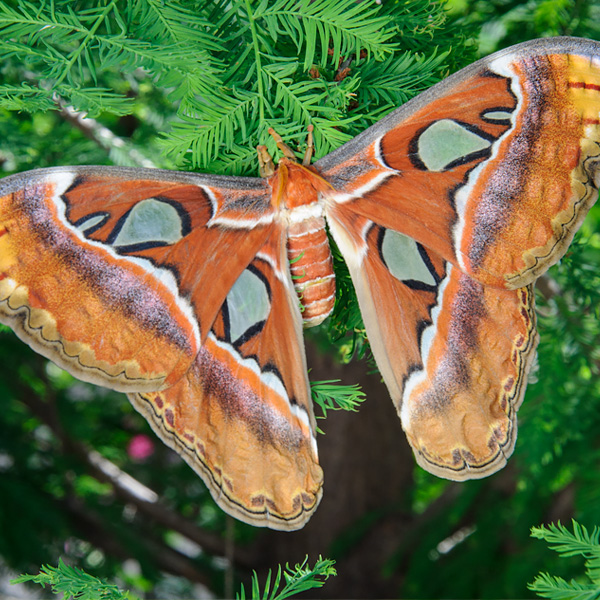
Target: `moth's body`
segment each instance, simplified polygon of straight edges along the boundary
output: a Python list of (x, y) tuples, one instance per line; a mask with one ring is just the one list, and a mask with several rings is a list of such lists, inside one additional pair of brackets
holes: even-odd
[(332, 311), (335, 303), (335, 280), (332, 257), (326, 230), (322, 192), (331, 189), (330, 185), (310, 169), (285, 158), (280, 161), (275, 174), (267, 181), (273, 190), (272, 205), (287, 227), (288, 241), (288, 255), (292, 279), (302, 307), (302, 318), (305, 327), (315, 326), (322, 322)]
[(125, 392), (159, 436), (198, 472), (221, 507), (248, 523), (286, 530), (301, 528), (319, 504), (323, 485), (301, 327), (320, 322), (332, 309), (335, 287), (325, 223), (350, 271), (373, 354), (419, 464), (430, 472), (456, 481), (484, 477), (502, 468), (515, 446), (516, 412), (522, 401), (537, 342), (532, 283), (563, 255), (596, 196), (600, 175), (600, 43), (561, 37), (525, 43), (475, 63), (411, 101), (309, 168), (286, 157), (261, 179), (108, 167), (62, 167), (35, 171), (0, 179), (0, 319), (35, 349), (81, 379)]

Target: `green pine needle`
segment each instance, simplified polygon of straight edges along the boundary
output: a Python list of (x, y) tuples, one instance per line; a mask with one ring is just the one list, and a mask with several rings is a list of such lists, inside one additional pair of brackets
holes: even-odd
[[(328, 578), (336, 575), (334, 560), (318, 558), (313, 568), (308, 566), (308, 557), (306, 557), (302, 564), (292, 568), (287, 565), (283, 571), (280, 565), (271, 587), (272, 571), (268, 575), (262, 592), (261, 592), (257, 574), (253, 573), (251, 596), (252, 600), (283, 600), (311, 589), (322, 587)], [(239, 600), (246, 600), (246, 593), (243, 585), (240, 592), (236, 597)]]
[[(12, 584), (32, 582), (44, 586), (49, 586), (55, 594), (63, 594), (66, 600), (132, 600), (136, 597), (128, 592), (121, 591), (117, 586), (108, 584), (76, 567), (67, 566), (60, 558), (58, 568), (47, 565), (42, 567), (38, 575), (24, 574), (11, 581)], [(292, 568), (287, 565), (283, 570), (280, 565), (271, 587), (272, 572), (270, 570), (262, 593), (256, 572), (253, 576), (251, 597), (256, 600), (260, 599), (269, 600), (283, 600), (308, 590), (322, 587), (328, 578), (336, 575), (334, 560), (318, 558), (313, 567), (308, 566), (308, 557), (300, 564)], [(246, 596), (243, 584), (240, 591), (236, 597), (241, 600), (245, 600)]]
[(24, 574), (11, 581), (12, 584), (31, 582), (44, 586), (50, 586), (53, 592), (57, 594), (64, 594), (65, 600), (72, 598), (76, 600), (130, 600), (134, 597), (127, 592), (122, 592), (117, 586), (106, 583), (99, 579), (88, 574), (76, 567), (67, 566), (60, 558), (58, 567), (53, 567), (49, 565), (42, 566), (39, 575)]
[(594, 527), (591, 533), (582, 525), (573, 520), (573, 533), (561, 524), (550, 524), (547, 528), (544, 526), (532, 528), (531, 537), (545, 540), (551, 549), (555, 550), (561, 557), (581, 556), (585, 559), (586, 575), (588, 582), (584, 582), (572, 580), (568, 582), (562, 578), (550, 575), (546, 573), (540, 573), (528, 587), (541, 597), (553, 600), (594, 600), (600, 598), (600, 528)]
[[(266, 131), (272, 126), (292, 146), (303, 143), (308, 125), (314, 125), (315, 157), (320, 158), (347, 141), (397, 105), (439, 79), (448, 55), (437, 52), (434, 45), (426, 57), (398, 52), (402, 19), (411, 20), (405, 6), (393, 11), (372, 1), (338, 0), (276, 0), (218, 0), (201, 4), (192, 12), (174, 0), (138, 0), (131, 2), (84, 3), (75, 14), (68, 0), (41, 0), (37, 3), (19, 0), (0, 4), (0, 51), (7, 66), (4, 85), (0, 87), (0, 108), (23, 111), (53, 110), (56, 98), (93, 117), (109, 114), (120, 116), (136, 113), (136, 92), (143, 85), (152, 85), (178, 112), (162, 129), (162, 151), (177, 164), (219, 173), (256, 175), (255, 145), (266, 143), (272, 153), (276, 150)], [(441, 26), (437, 19), (432, 19), (432, 29)], [(339, 73), (341, 61), (350, 68)]]
[(584, 556), (600, 554), (600, 528), (596, 527), (589, 533), (586, 527), (573, 520), (573, 533), (560, 523), (556, 524), (552, 523), (546, 528), (545, 526), (537, 527), (533, 527), (531, 531), (531, 536), (538, 539), (543, 539), (548, 543), (550, 548), (556, 551), (562, 556), (573, 556), (580, 555)]
[(366, 397), (365, 393), (361, 390), (359, 384), (349, 385), (341, 385), (339, 380), (325, 380), (311, 382), (311, 390), (313, 402), (317, 404), (322, 410), (322, 415), (318, 418), (326, 418), (328, 410), (343, 410), (356, 412)]
[(528, 588), (536, 593), (539, 597), (555, 600), (597, 600), (600, 596), (600, 590), (599, 586), (581, 584), (573, 580), (569, 582), (560, 577), (552, 576), (546, 573), (542, 573), (536, 577), (533, 583), (528, 585)]
[(50, 93), (42, 89), (33, 86), (27, 83), (23, 83), (20, 85), (11, 85), (13, 84), (0, 85), (0, 104), (4, 109), (12, 111), (21, 111), (25, 110), (32, 111), (44, 111), (54, 108), (55, 104)]

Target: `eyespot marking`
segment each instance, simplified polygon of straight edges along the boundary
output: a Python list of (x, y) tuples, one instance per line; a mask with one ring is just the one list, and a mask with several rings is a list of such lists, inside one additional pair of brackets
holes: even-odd
[(437, 281), (432, 272), (432, 268), (425, 262), (423, 254), (424, 252), (414, 240), (393, 230), (385, 229), (380, 238), (380, 253), (387, 268), (394, 277), (412, 287), (418, 287), (422, 286), (433, 287), (437, 286)]
[(483, 132), (480, 134), (473, 131), (465, 125), (449, 119), (443, 119), (435, 122), (422, 131), (418, 137), (416, 147), (418, 154), (418, 158), (424, 167), (430, 171), (443, 171), (477, 158), (491, 147), (492, 141), (483, 136)]
[(244, 270), (232, 287), (226, 298), (229, 329), (229, 339), (234, 345), (242, 343), (258, 327), (265, 322), (270, 312), (271, 305), (268, 284), (260, 277), (258, 273), (248, 268)]
[(175, 243), (184, 237), (187, 228), (182, 216), (173, 203), (157, 198), (149, 198), (139, 202), (127, 213), (120, 219), (109, 241), (113, 246), (121, 248), (126, 247), (136, 247), (140, 245), (169, 245)]

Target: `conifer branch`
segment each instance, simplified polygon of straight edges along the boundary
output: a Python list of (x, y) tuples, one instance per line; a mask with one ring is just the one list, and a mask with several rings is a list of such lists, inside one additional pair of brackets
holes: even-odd
[(76, 600), (131, 600), (135, 597), (127, 592), (123, 592), (115, 585), (106, 583), (99, 579), (88, 574), (76, 567), (66, 565), (60, 558), (57, 568), (49, 565), (42, 566), (38, 575), (22, 575), (11, 581), (12, 584), (18, 583), (33, 582), (43, 586), (49, 586), (54, 593), (64, 595), (67, 599), (72, 598)]
[[(87, 33), (84, 39), (79, 44), (77, 48), (73, 52), (71, 57), (64, 66), (64, 69), (61, 75), (60, 74), (55, 83), (58, 88), (64, 79), (70, 72), (72, 68), (77, 62), (82, 53), (86, 50), (88, 45), (101, 25), (115, 6), (117, 0), (112, 0), (99, 15), (91, 29)], [(88, 61), (88, 64), (92, 64), (91, 61)]]
[[(328, 578), (337, 574), (334, 567), (335, 561), (328, 559), (322, 559), (320, 555), (312, 569), (308, 564), (308, 557), (305, 558), (302, 564), (297, 564), (293, 569), (287, 565), (284, 570), (279, 566), (274, 580), (271, 585), (272, 572), (270, 569), (262, 592), (256, 573), (253, 574), (250, 597), (254, 600), (284, 600), (293, 596), (309, 590), (322, 587)], [(236, 596), (236, 600), (246, 600), (245, 586), (241, 586), (241, 592)]]
[(322, 418), (326, 418), (328, 410), (343, 410), (356, 412), (362, 402), (366, 399), (366, 395), (360, 388), (359, 384), (351, 385), (341, 385), (339, 380), (326, 380), (322, 381), (310, 381), (312, 399), (314, 403), (322, 409)]
[[(60, 558), (57, 567), (43, 565), (37, 575), (23, 574), (10, 582), (14, 584), (31, 582), (44, 586), (49, 586), (55, 594), (61, 594), (65, 599), (82, 600), (133, 600), (137, 597), (130, 592), (120, 590), (116, 585), (107, 583), (101, 579), (90, 575), (77, 567), (66, 565)], [(337, 575), (333, 560), (318, 558), (312, 569), (308, 564), (308, 557), (301, 563), (292, 568), (287, 565), (284, 570), (279, 566), (274, 580), (271, 585), (272, 572), (269, 571), (262, 593), (256, 572), (252, 577), (251, 596), (254, 600), (283, 600), (309, 590), (322, 587), (329, 577)], [(243, 584), (236, 598), (240, 600), (245, 600), (246, 596)]]
[(555, 550), (561, 557), (581, 556), (585, 559), (586, 575), (589, 582), (584, 582), (572, 580), (568, 582), (562, 578), (545, 573), (540, 573), (528, 587), (532, 591), (536, 592), (538, 596), (552, 600), (597, 600), (600, 596), (600, 527), (594, 527), (591, 533), (576, 521), (572, 519), (573, 533), (560, 523), (547, 526), (533, 527), (531, 533), (532, 537), (545, 540), (551, 549)]
[(328, 60), (328, 50), (331, 44), (333, 50), (331, 60), (336, 65), (340, 57), (354, 52), (358, 60), (362, 48), (379, 59), (385, 53), (393, 51), (396, 45), (387, 43), (394, 33), (386, 27), (390, 24), (387, 18), (377, 16), (379, 7), (366, 8), (351, 0), (326, 0), (316, 3), (292, 0), (280, 0), (269, 7), (265, 2), (261, 7), (267, 8), (258, 14), (269, 22), (274, 40), (277, 34), (285, 31), (295, 42), (298, 49), (305, 47), (304, 69), (308, 70), (313, 65), (315, 49), (322, 48), (320, 63), (324, 68)]
[(247, 13), (252, 40), (252, 46), (254, 54), (255, 67), (256, 71), (256, 81), (258, 92), (259, 114), (259, 128), (264, 123), (265, 117), (263, 79), (263, 75), (260, 47), (254, 15), (251, 8), (250, 0), (244, 0)]

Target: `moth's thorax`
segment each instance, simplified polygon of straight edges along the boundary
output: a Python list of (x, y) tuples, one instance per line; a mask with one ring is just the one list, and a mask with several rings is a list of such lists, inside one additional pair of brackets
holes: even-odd
[(302, 316), (305, 327), (318, 325), (332, 312), (335, 301), (335, 282), (331, 254), (319, 194), (331, 187), (325, 180), (307, 168), (283, 158), (276, 172), (270, 181), (273, 191), (272, 204), (278, 211), (280, 218), (286, 221), (288, 232), (288, 254), (292, 278), (302, 306)]
[(319, 192), (331, 189), (331, 185), (316, 173), (309, 168), (285, 158), (279, 162), (276, 172), (269, 180), (273, 192), (272, 203), (275, 208), (283, 212), (292, 211), (299, 207), (311, 205), (317, 203), (319, 199)]

